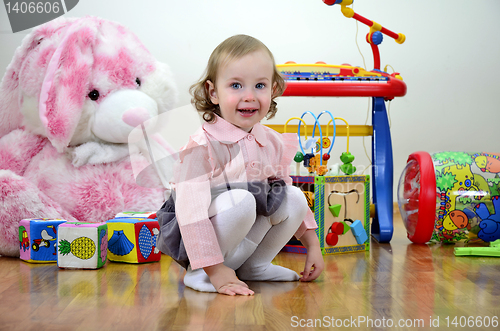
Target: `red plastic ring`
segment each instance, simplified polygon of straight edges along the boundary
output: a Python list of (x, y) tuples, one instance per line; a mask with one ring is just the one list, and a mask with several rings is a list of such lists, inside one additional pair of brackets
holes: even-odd
[(418, 221), (413, 235), (408, 234), (408, 238), (413, 242), (419, 244), (427, 243), (431, 238), (434, 230), (436, 209), (436, 180), (434, 166), (432, 158), (428, 152), (417, 152), (409, 155), (408, 162), (413, 160), (418, 163), (420, 171), (420, 186), (418, 208)]

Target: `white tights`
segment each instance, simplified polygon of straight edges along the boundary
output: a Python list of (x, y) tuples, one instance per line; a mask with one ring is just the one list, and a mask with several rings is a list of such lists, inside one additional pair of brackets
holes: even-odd
[[(257, 281), (297, 281), (299, 277), (297, 272), (270, 263), (297, 230), (305, 217), (308, 206), (304, 196), (299, 188), (292, 186), (286, 186), (287, 191), (285, 197), (277, 211), (271, 216), (256, 216), (255, 199), (251, 193), (245, 190), (237, 189), (224, 192), (214, 199), (209, 209), (209, 216), (212, 222), (224, 259), (224, 264), (237, 272), (237, 276), (242, 280)], [(193, 270), (189, 267), (184, 278), (185, 285), (199, 291), (210, 292), (216, 292), (208, 277), (202, 268)]]

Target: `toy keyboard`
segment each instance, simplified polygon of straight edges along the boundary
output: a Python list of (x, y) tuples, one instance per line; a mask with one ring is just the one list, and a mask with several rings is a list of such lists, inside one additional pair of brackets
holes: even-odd
[(285, 79), (287, 86), (283, 96), (333, 96), (384, 97), (390, 99), (406, 95), (406, 85), (398, 73), (389, 74), (379, 70), (367, 71), (362, 68), (348, 65), (331, 65), (322, 63), (310, 64), (297, 64), (289, 61), (285, 64), (276, 65)]

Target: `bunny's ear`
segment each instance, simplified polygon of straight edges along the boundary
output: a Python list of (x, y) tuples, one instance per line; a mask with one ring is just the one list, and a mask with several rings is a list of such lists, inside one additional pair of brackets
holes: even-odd
[(63, 152), (68, 145), (80, 120), (82, 110), (89, 88), (88, 84), (94, 60), (93, 47), (96, 37), (96, 25), (88, 24), (88, 20), (76, 20), (67, 30), (65, 35), (52, 56), (47, 69), (41, 88), (39, 103), (39, 115), (46, 134), (52, 144), (59, 152)]
[(19, 72), (28, 52), (36, 46), (36, 38), (34, 34), (32, 34), (25, 37), (21, 46), (17, 48), (15, 54), (4, 75), (0, 84), (0, 94), (2, 98), (0, 105), (0, 137), (20, 127), (22, 122), (23, 117), (20, 111)]
[(17, 48), (11, 61), (0, 84), (0, 94), (1, 98), (0, 107), (0, 138), (11, 131), (21, 127), (23, 124), (23, 114), (21, 113), (22, 95), (22, 89), (28, 89), (30, 95), (38, 94), (40, 84), (38, 81), (39, 73), (45, 70), (46, 63), (41, 58), (51, 55), (51, 51), (58, 39), (60, 34), (74, 19), (61, 17), (36, 28), (24, 38), (20, 46)]
[(41, 43), (49, 39), (58, 34), (60, 29), (64, 27), (71, 20), (60, 18), (35, 29), (23, 39), (22, 43), (16, 50), (10, 64), (8, 66), (0, 84), (0, 94), (1, 98), (0, 107), (0, 137), (22, 126), (23, 116), (20, 110), (22, 101), (21, 96), (21, 81), (23, 78), (21, 76), (24, 70), (31, 77), (24, 80), (29, 80), (31, 85), (35, 85), (36, 75), (30, 68), (35, 62), (39, 66), (38, 71), (44, 71), (43, 64), (35, 60), (42, 47)]

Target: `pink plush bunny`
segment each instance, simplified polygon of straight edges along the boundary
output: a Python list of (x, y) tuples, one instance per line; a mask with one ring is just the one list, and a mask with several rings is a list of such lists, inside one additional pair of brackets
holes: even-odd
[(119, 24), (93, 17), (74, 19), (60, 18), (38, 27), (24, 38), (5, 74), (0, 85), (0, 255), (19, 256), (19, 239), (18, 224), (21, 219), (39, 217), (96, 222), (106, 221), (122, 210), (151, 211), (161, 207), (165, 191), (155, 174), (141, 178), (141, 187), (136, 182), (131, 164), (147, 166), (148, 160), (139, 153), (129, 154), (128, 134), (146, 119), (150, 125), (156, 116), (172, 108), (176, 100), (176, 90), (168, 67), (154, 58), (134, 34)]

